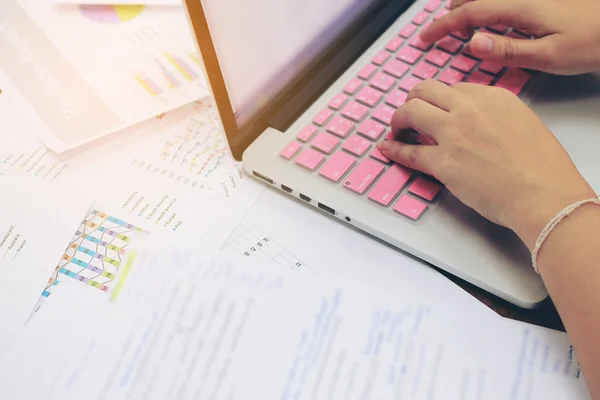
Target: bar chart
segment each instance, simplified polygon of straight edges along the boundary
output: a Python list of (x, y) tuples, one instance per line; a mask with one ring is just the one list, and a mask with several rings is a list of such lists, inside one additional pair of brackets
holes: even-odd
[(173, 53), (166, 53), (152, 56), (152, 62), (147, 65), (153, 65), (153, 68), (140, 71), (133, 71), (133, 77), (137, 82), (142, 90), (152, 97), (158, 97), (172, 89), (180, 88), (185, 84), (193, 83), (202, 80), (201, 75), (201, 64), (199, 58), (194, 52), (190, 52), (184, 55)]

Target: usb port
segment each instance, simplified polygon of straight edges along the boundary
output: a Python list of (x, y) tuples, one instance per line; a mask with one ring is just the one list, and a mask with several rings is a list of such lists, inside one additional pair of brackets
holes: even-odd
[(280, 184), (281, 188), (281, 189), (288, 193), (292, 193), (293, 191), (292, 189), (282, 184), (281, 185)]
[(274, 181), (271, 179), (255, 171), (253, 171), (253, 175), (254, 175), (259, 178), (271, 184), (274, 184)]
[(318, 203), (318, 208), (319, 208), (333, 215), (336, 213), (334, 209), (325, 205), (321, 203)]
[(311, 202), (311, 198), (300, 193), (299, 195), (300, 199), (301, 199), (305, 201), (310, 203)]

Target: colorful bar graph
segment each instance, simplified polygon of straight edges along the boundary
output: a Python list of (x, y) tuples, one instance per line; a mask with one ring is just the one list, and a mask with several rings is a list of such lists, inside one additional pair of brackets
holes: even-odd
[(157, 64), (161, 73), (161, 74), (165, 79), (167, 81), (170, 88), (175, 88), (180, 86), (181, 84), (166, 67), (157, 59), (154, 60)]
[(172, 54), (165, 54), (166, 59), (189, 81), (192, 81), (198, 78), (198, 76), (194, 70), (180, 57)]
[(163, 92), (157, 84), (150, 78), (144, 75), (140, 75), (134, 74), (135, 78), (138, 82), (149, 94), (153, 96), (157, 96), (163, 93)]
[(58, 284), (60, 279), (67, 277), (105, 292), (110, 290), (119, 272), (124, 266), (123, 256), (127, 256), (127, 248), (133, 237), (139, 232), (145, 232), (143, 229), (127, 222), (98, 211), (92, 211), (82, 222), (57, 268), (55, 274), (49, 280), (42, 293), (42, 299), (49, 297), (52, 293), (52, 287)]

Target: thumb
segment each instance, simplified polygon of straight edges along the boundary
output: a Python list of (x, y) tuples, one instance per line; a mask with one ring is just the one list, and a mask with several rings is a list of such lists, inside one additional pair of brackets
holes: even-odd
[(548, 41), (551, 37), (546, 37), (538, 39), (519, 39), (486, 33), (477, 32), (470, 41), (470, 48), (472, 53), (480, 58), (504, 65), (516, 67), (542, 70), (551, 66), (548, 59), (549, 48)]

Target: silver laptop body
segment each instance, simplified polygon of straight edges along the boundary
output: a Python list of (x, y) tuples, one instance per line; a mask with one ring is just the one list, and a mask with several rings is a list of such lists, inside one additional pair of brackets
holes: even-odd
[[(353, 78), (409, 23), (421, 12), (428, 2), (421, 0), (405, 6), (378, 4), (367, 21), (351, 28), (358, 33), (346, 33), (327, 54), (311, 65), (312, 69), (293, 85), (288, 86), (280, 97), (261, 106), (260, 117), (241, 125), (231, 107), (227, 80), (223, 78), (218, 43), (211, 36), (218, 21), (211, 20), (206, 9), (212, 0), (186, 0), (188, 15), (197, 40), (199, 50), (204, 60), (208, 79), (234, 155), (243, 159), (243, 167), (247, 173), (281, 191), (282, 195), (293, 196), (327, 216), (332, 217), (473, 284), (520, 307), (533, 308), (548, 296), (542, 281), (532, 268), (529, 251), (512, 232), (488, 222), (445, 191), (420, 219), (413, 221), (393, 211), (392, 207), (383, 207), (369, 200), (366, 195), (358, 195), (345, 188), (342, 183), (334, 183), (280, 156), (282, 150), (331, 100)], [(567, 149), (580, 170), (596, 190), (600, 190), (600, 162), (597, 153), (600, 149), (600, 78), (593, 75), (565, 78), (539, 75), (521, 96), (543, 119)], [(383, 32), (377, 30), (383, 25), (387, 26)]]

